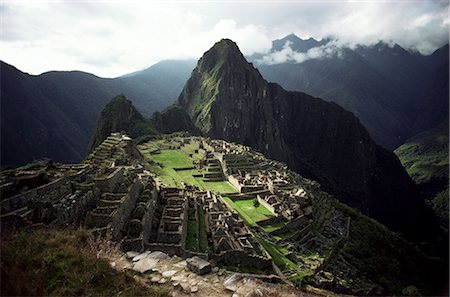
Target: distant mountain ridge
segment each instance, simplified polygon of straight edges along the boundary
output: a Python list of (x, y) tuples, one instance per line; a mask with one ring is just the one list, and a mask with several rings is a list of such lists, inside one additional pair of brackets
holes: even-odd
[(412, 237), (425, 235), (430, 218), (423, 202), (418, 195), (415, 186), (394, 154), (375, 144), (370, 137), (368, 132), (354, 115), (335, 104), (326, 102), (303, 93), (286, 91), (276, 84), (268, 83), (252, 65), (246, 61), (234, 42), (224, 39), (217, 43), (202, 56), (178, 99), (178, 104), (185, 109), (196, 126), (206, 135), (250, 146), (271, 158), (285, 162), (294, 170), (319, 181), (322, 185), (346, 203), (359, 209), (394, 229), (399, 230)]
[[(269, 81), (278, 83), (287, 90), (300, 91), (332, 101), (353, 112), (361, 121), (376, 142), (389, 149), (394, 149), (416, 134), (433, 128), (448, 117), (448, 95), (449, 81), (448, 66), (449, 52), (448, 45), (442, 47), (429, 56), (409, 52), (396, 44), (391, 47), (382, 41), (372, 46), (358, 46), (353, 49), (342, 47), (338, 49), (339, 54), (330, 54), (322, 58), (311, 58), (299, 63), (292, 61), (270, 65), (261, 64), (264, 55), (258, 54), (248, 57), (250, 62), (254, 62), (264, 78)], [(313, 39), (303, 40), (292, 34), (282, 39), (274, 41), (269, 55), (282, 50), (286, 44), (294, 51), (304, 53), (314, 48), (326, 47), (333, 43), (329, 38), (318, 41)]]
[(43, 157), (48, 157), (61, 162), (78, 162), (83, 159), (87, 151), (90, 137), (93, 130), (99, 113), (110, 98), (121, 93), (125, 94), (144, 115), (149, 115), (155, 111), (164, 109), (176, 99), (182, 87), (195, 65), (193, 61), (163, 61), (147, 69), (127, 76), (111, 79), (98, 77), (88, 73), (77, 71), (52, 71), (35, 76), (24, 73), (10, 65), (0, 61), (1, 80), (0, 82), (1, 98), (1, 154), (0, 163), (2, 167), (21, 165)]
[[(79, 162), (84, 156), (99, 113), (109, 99), (121, 93), (128, 97), (144, 116), (150, 116), (153, 111), (162, 110), (176, 99), (197, 61), (191, 60), (181, 61), (167, 60), (156, 64), (149, 68), (112, 79), (104, 79), (88, 73), (76, 71), (53, 71), (36, 76), (28, 75), (5, 63), (0, 63), (1, 79), (1, 152), (0, 163), (2, 167), (21, 165), (41, 157), (49, 157), (57, 161)], [(278, 83), (286, 89), (301, 91), (336, 103), (355, 114), (361, 121), (376, 142), (390, 149), (395, 148), (417, 133), (431, 129), (448, 117), (448, 46), (439, 49), (431, 56), (410, 53), (398, 46), (391, 47), (381, 41), (378, 45), (343, 50), (340, 57), (331, 57), (324, 59), (309, 59), (301, 63), (292, 62), (270, 65), (257, 65), (264, 79)], [(273, 41), (272, 52), (282, 50), (286, 43), (297, 53), (328, 46), (332, 40), (324, 39), (318, 41), (313, 39), (303, 40), (292, 34)], [(263, 56), (256, 54), (246, 58), (253, 62)]]

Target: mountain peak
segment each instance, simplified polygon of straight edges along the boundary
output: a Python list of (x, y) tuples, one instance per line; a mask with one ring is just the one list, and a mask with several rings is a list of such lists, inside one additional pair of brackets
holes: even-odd
[[(245, 58), (234, 41), (227, 39), (222, 39), (206, 52), (199, 61), (190, 78), (187, 82), (183, 90), (178, 99), (178, 104), (184, 108), (190, 116), (196, 120), (195, 125), (203, 132), (207, 134), (211, 127), (210, 117), (209, 112), (215, 100), (220, 96), (234, 94), (233, 88), (240, 91), (243, 85), (249, 86), (250, 82), (256, 82), (264, 81), (258, 70), (253, 67)], [(229, 91), (222, 91), (223, 85), (230, 85)]]
[(309, 49), (326, 44), (331, 40), (327, 39), (323, 39), (320, 41), (318, 41), (311, 37), (308, 39), (303, 39), (292, 33), (283, 38), (275, 40), (272, 43), (272, 51), (281, 51), (288, 41), (290, 43), (289, 45), (294, 51), (301, 52), (307, 52)]
[(197, 69), (203, 72), (208, 72), (214, 69), (217, 70), (225, 65), (247, 63), (243, 55), (235, 42), (229, 39), (221, 39), (219, 42), (215, 43), (213, 47), (207, 51), (199, 61)]
[(124, 94), (119, 94), (111, 99), (101, 112), (97, 122), (96, 127), (91, 137), (89, 148), (89, 152), (99, 145), (111, 132), (120, 132), (125, 131), (131, 134), (132, 128), (136, 123), (141, 123), (145, 121), (143, 116), (138, 112), (130, 100), (127, 99)]

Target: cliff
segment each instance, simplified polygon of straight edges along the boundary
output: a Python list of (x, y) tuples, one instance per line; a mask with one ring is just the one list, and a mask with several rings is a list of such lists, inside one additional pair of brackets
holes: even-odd
[(430, 229), (431, 217), (422, 200), (414, 184), (395, 155), (374, 143), (367, 131), (353, 114), (336, 105), (300, 92), (288, 92), (278, 85), (265, 81), (254, 66), (247, 62), (235, 43), (230, 40), (224, 39), (217, 43), (201, 58), (178, 98), (178, 104), (185, 109), (197, 127), (206, 135), (250, 146), (271, 158), (286, 162), (294, 170), (311, 178), (317, 179), (327, 191), (334, 193), (341, 201), (359, 209), (393, 229), (400, 231), (410, 238), (431, 235)]

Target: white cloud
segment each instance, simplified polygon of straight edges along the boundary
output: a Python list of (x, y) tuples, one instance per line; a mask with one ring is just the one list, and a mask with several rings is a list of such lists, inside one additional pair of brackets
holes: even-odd
[[(216, 42), (222, 38), (229, 38), (235, 41), (245, 54), (268, 51), (272, 40), (294, 32), (301, 37), (313, 37), (317, 39), (330, 36), (347, 44), (372, 44), (381, 40), (397, 42), (404, 47), (428, 53), (448, 42), (448, 1), (340, 1), (273, 2), (239, 1), (167, 1), (73, 1), (51, 0), (45, 1), (3, 0), (0, 4), (1, 23), (0, 36), (1, 43), (0, 58), (22, 70), (35, 74), (50, 70), (83, 70), (102, 76), (112, 77), (144, 68), (163, 59), (178, 58), (198, 58)], [(272, 59), (283, 59), (283, 54), (297, 60), (310, 58), (316, 55), (322, 57), (331, 49), (321, 49), (316, 52), (312, 51), (305, 56), (284, 52)]]
[(290, 62), (301, 63), (308, 60), (313, 59), (319, 59), (335, 57), (342, 57), (342, 47), (344, 46), (336, 41), (331, 41), (321, 46), (315, 47), (310, 49), (306, 52), (299, 52), (295, 51), (291, 48), (292, 42), (287, 41), (283, 47), (282, 50), (278, 51), (271, 52), (265, 55), (260, 59), (256, 61), (259, 64), (266, 64), (270, 65), (275, 64)]

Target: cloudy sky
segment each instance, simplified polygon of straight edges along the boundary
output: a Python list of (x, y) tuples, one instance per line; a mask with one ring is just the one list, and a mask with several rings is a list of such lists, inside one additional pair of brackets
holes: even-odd
[(51, 70), (82, 70), (104, 77), (114, 77), (145, 68), (163, 59), (198, 58), (216, 42), (222, 38), (232, 38), (245, 54), (269, 51), (272, 40), (294, 33), (301, 38), (317, 38), (332, 37), (347, 45), (376, 43), (380, 40), (395, 42), (406, 48), (428, 54), (449, 41), (449, 1), (430, 0), (410, 1), (406, 0), (390, 1), (274, 1), (82, 1), (1, 0), (0, 5), (1, 28), (0, 35), (0, 59), (28, 73), (37, 74)]

